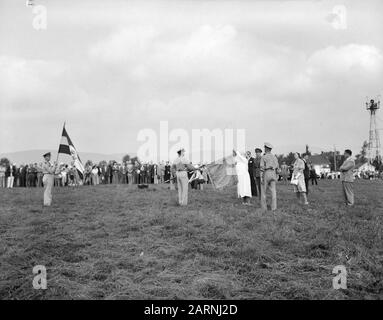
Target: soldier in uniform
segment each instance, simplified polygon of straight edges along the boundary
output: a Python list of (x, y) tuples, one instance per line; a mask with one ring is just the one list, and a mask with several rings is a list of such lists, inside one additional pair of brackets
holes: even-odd
[(45, 160), (42, 167), (43, 175), (43, 183), (45, 188), (44, 195), (44, 206), (50, 206), (52, 201), (52, 189), (54, 182), (54, 175), (56, 170), (57, 164), (53, 165), (52, 165), (50, 161), (51, 157), (51, 153), (49, 152), (43, 155), (43, 156)]
[(188, 199), (188, 181), (189, 183), (188, 174), (188, 170), (192, 170), (196, 169), (190, 164), (190, 161), (185, 158), (185, 151), (186, 150), (182, 149), (178, 151), (178, 158), (174, 161), (173, 166), (173, 171), (175, 172), (177, 181), (178, 191), (178, 202), (180, 206), (187, 205)]
[(265, 154), (261, 158), (260, 168), (261, 174), (261, 205), (262, 209), (267, 210), (266, 192), (269, 189), (271, 193), (271, 210), (276, 210), (277, 206), (276, 192), (277, 170), (279, 170), (279, 166), (277, 158), (271, 152), (273, 146), (269, 143), (265, 143), (264, 146), (265, 150)]
[(251, 185), (251, 189), (252, 197), (254, 197), (258, 196), (258, 194), (255, 180), (254, 173), (254, 160), (255, 160), (252, 156), (250, 151), (247, 151), (246, 153), (246, 157), (248, 161), (248, 170), (250, 178)]

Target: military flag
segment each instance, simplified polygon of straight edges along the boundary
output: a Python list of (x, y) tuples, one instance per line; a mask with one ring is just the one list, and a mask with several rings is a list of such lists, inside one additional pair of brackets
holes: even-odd
[(222, 188), (236, 185), (238, 181), (235, 166), (235, 160), (233, 156), (228, 156), (224, 158), (206, 165), (207, 173), (214, 188), (218, 189), (222, 189)]
[(73, 161), (73, 164), (77, 170), (81, 179), (83, 179), (84, 173), (84, 167), (78, 154), (67, 132), (65, 128), (65, 123), (64, 125), (61, 140), (59, 147), (58, 154), (62, 153), (63, 154), (67, 154), (71, 156)]

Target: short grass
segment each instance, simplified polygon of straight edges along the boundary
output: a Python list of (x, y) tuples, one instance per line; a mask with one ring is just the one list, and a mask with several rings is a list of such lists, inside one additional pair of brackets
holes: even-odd
[[(359, 181), (355, 183), (356, 205), (353, 209), (343, 206), (340, 181), (320, 181), (309, 196), (310, 206), (306, 208), (296, 203), (295, 197), (289, 185), (278, 184), (278, 210), (274, 212), (262, 212), (255, 198), (251, 207), (242, 206), (234, 188), (219, 192), (207, 187), (205, 191), (189, 190), (190, 205), (183, 209), (176, 205), (176, 191), (171, 191), (165, 186), (152, 186), (146, 190), (140, 190), (133, 186), (120, 185), (71, 188), (54, 188), (54, 205), (48, 209), (42, 207), (42, 189), (0, 189), (0, 299), (379, 299), (383, 298), (383, 243), (382, 239), (383, 201), (383, 183), (379, 181)], [(48, 273), (48, 290), (35, 290), (32, 286), (33, 275), (32, 268), (36, 265), (45, 265)], [(332, 286), (332, 269), (338, 265), (345, 265), (348, 275), (347, 290), (334, 290)]]

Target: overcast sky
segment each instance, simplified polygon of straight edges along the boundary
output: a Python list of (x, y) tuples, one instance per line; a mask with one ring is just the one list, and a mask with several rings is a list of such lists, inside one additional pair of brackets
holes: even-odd
[[(356, 153), (368, 136), (369, 120), (364, 104), (366, 96), (373, 97), (383, 92), (383, 1), (204, 1), (116, 1), (34, 0), (35, 5), (45, 5), (48, 11), (47, 30), (35, 30), (31, 24), (35, 16), (23, 0), (0, 0), (0, 153), (34, 149), (57, 149), (63, 122), (67, 121), (67, 129), (78, 151), (109, 153), (129, 152), (135, 153), (142, 142), (137, 141), (137, 133), (145, 127), (159, 131), (159, 120), (169, 121), (169, 128), (200, 129), (229, 128), (246, 130), (246, 147), (252, 150), (266, 141), (273, 143), (276, 152), (286, 152), (286, 146), (309, 145), (314, 148), (329, 149), (335, 144), (340, 150), (350, 146)], [(340, 28), (333, 10), (336, 5), (345, 5), (347, 22), (345, 28)]]

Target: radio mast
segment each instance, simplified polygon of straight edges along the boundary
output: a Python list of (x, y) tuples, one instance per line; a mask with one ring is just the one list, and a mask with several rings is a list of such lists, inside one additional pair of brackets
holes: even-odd
[(369, 139), (367, 155), (367, 158), (370, 164), (376, 160), (380, 162), (382, 160), (381, 155), (381, 147), (379, 133), (376, 123), (376, 113), (379, 108), (380, 110), (380, 102), (379, 97), (376, 102), (373, 98), (372, 100), (366, 102), (366, 108), (370, 114), (370, 120)]

